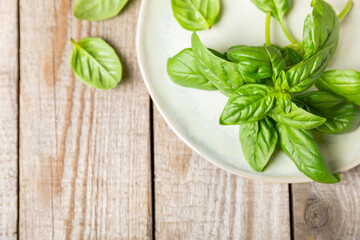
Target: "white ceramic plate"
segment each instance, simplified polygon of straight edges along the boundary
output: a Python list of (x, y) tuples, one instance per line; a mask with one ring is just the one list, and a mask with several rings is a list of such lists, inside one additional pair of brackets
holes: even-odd
[[(146, 85), (158, 109), (176, 134), (189, 146), (212, 163), (235, 174), (250, 178), (276, 182), (292, 183), (310, 181), (307, 177), (300, 173), (290, 159), (282, 152), (276, 153), (263, 173), (257, 173), (251, 169), (243, 156), (238, 138), (238, 126), (220, 126), (217, 121), (227, 100), (223, 95), (217, 92), (210, 92), (180, 87), (171, 82), (166, 72), (166, 63), (168, 58), (174, 55), (184, 48), (190, 47), (191, 32), (182, 29), (173, 16), (171, 8), (170, 0), (142, 0), (137, 32), (137, 52), (140, 68)], [(264, 45), (264, 35), (265, 14), (260, 11), (248, 0), (222, 0), (222, 15), (219, 21), (211, 29), (199, 32), (200, 39), (209, 47), (224, 52), (231, 46), (240, 44), (253, 45)], [(360, 163), (360, 127), (354, 132), (349, 134), (333, 136), (326, 136), (320, 141), (321, 149), (332, 170), (338, 172), (343, 172), (352, 168)], [(360, 71), (360, 29), (357, 25), (360, 21), (360, 0), (356, 0), (351, 14), (341, 23), (341, 39), (336, 56), (328, 69), (354, 69)], [(301, 41), (303, 22), (307, 14), (311, 12), (310, 0), (296, 0), (294, 5), (286, 20), (290, 30), (297, 39)], [(272, 20), (272, 43), (284, 46), (288, 44), (278, 23)], [(328, 0), (339, 12), (345, 5), (347, 0)]]

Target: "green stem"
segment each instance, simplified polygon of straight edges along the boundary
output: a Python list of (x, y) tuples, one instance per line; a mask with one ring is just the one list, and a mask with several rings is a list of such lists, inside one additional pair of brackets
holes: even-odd
[(298, 43), (291, 35), (288, 31), (284, 23), (283, 19), (280, 19), (279, 21), (283, 30), (283, 31), (290, 42), (294, 44)]
[(349, 13), (352, 7), (352, 2), (353, 1), (349, 0), (344, 8), (340, 13), (338, 16), (340, 22), (348, 13)]
[(266, 29), (265, 31), (266, 41), (265, 45), (267, 46), (271, 46), (271, 41), (270, 30), (271, 16), (271, 12), (267, 12), (266, 19)]

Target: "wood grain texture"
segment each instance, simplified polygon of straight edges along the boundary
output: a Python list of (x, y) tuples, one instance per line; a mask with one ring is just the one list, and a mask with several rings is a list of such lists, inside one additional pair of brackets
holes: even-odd
[(154, 120), (155, 195), (155, 229), (156, 239), (233, 239), (256, 240), (269, 239), (286, 240), (290, 239), (290, 229), (288, 184), (273, 184), (244, 179), (226, 172), (214, 166), (199, 156), (182, 143), (180, 139), (172, 133), (158, 112), (155, 109)]
[(294, 234), (295, 240), (355, 240), (360, 239), (360, 167), (358, 167), (342, 175), (342, 179), (340, 183), (333, 185), (329, 185), (316, 183), (298, 184), (293, 184), (292, 189), (294, 228)]
[[(152, 235), (151, 206), (150, 157), (149, 97), (141, 79), (136, 60), (135, 49), (135, 30), (140, 0), (131, 0), (119, 16), (110, 20), (98, 22), (81, 21), (73, 18), (72, 7), (75, 1), (66, 0), (42, 1), (37, 2), (25, 0), (20, 0), (21, 39), (20, 132), (20, 239), (150, 239)], [(74, 78), (69, 65), (69, 56), (72, 48), (70, 38), (77, 40), (87, 36), (102, 37), (114, 47), (121, 57), (124, 67), (124, 79), (115, 90), (103, 91), (89, 88)]]
[(17, 1), (0, 0), (0, 33), (1, 31), (0, 44), (1, 55), (0, 62), (0, 107), (1, 111), (0, 116), (0, 239), (17, 239), (17, 214), (18, 196), (17, 191), (18, 177), (18, 15), (18, 5)]

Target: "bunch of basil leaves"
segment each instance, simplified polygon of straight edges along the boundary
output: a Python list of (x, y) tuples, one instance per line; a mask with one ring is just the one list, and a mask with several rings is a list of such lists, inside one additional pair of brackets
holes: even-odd
[[(167, 67), (168, 74), (172, 81), (182, 86), (206, 90), (218, 90), (229, 98), (219, 119), (220, 125), (240, 125), (239, 137), (245, 158), (253, 169), (263, 172), (278, 144), (295, 164), (300, 171), (313, 180), (322, 183), (336, 183), (340, 181), (340, 175), (332, 173), (322, 155), (312, 133), (314, 131), (326, 134), (339, 134), (353, 131), (358, 125), (360, 121), (359, 108), (355, 105), (360, 105), (360, 72), (352, 70), (337, 70), (325, 71), (337, 48), (339, 40), (339, 19), (345, 16), (352, 6), (350, 1), (342, 13), (337, 15), (332, 6), (322, 0), (312, 0), (313, 12), (306, 17), (304, 25), (302, 42), (297, 42), (287, 30), (284, 21), (284, 17), (289, 11), (291, 4), (291, 0), (251, 0), (259, 9), (267, 13), (267, 35), (271, 15), (279, 21), (286, 35), (292, 44), (286, 47), (272, 46), (268, 34), (265, 46), (250, 46), (240, 45), (231, 47), (223, 54), (207, 48), (194, 31), (191, 41), (193, 48), (187, 48), (168, 60)], [(308, 91), (315, 84), (319, 91)]]

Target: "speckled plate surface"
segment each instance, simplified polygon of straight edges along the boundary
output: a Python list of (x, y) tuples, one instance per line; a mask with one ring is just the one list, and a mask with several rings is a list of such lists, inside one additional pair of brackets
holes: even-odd
[[(227, 100), (223, 95), (217, 92), (210, 92), (180, 87), (171, 82), (166, 73), (166, 63), (168, 58), (174, 55), (184, 48), (191, 46), (190, 42), (191, 32), (182, 29), (172, 15), (170, 0), (142, 0), (137, 32), (137, 51), (138, 59), (143, 78), (154, 102), (161, 113), (174, 132), (188, 145), (206, 159), (216, 165), (235, 174), (255, 179), (275, 182), (292, 183), (310, 181), (307, 177), (300, 173), (290, 159), (283, 152), (277, 152), (263, 173), (257, 173), (250, 168), (243, 156), (238, 138), (238, 126), (220, 126), (217, 120)], [(239, 44), (254, 45), (264, 45), (264, 33), (265, 15), (261, 12), (248, 0), (222, 0), (222, 15), (219, 21), (211, 29), (199, 32), (200, 39), (209, 47), (224, 52), (231, 46)], [(360, 164), (360, 127), (357, 130), (349, 134), (321, 137), (320, 142), (321, 149), (332, 170), (338, 172), (344, 172)], [(355, 0), (353, 9), (349, 16), (341, 23), (341, 38), (337, 54), (328, 69), (354, 69), (360, 71), (360, 29), (357, 25), (360, 21), (360, 0)], [(287, 18), (287, 25), (297, 40), (301, 40), (303, 24), (306, 15), (311, 12), (310, 0), (294, 1), (294, 5)], [(272, 43), (287, 46), (288, 42), (284, 36), (278, 23), (272, 20)], [(328, 0), (338, 12), (345, 6), (347, 0)]]

